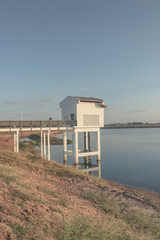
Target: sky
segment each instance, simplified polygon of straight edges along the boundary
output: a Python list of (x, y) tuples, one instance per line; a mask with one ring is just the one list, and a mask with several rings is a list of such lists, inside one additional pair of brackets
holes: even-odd
[(105, 123), (123, 123), (136, 121), (145, 122), (160, 122), (160, 4), (160, 0), (62, 0), (0, 0), (0, 120), (45, 120), (51, 117), (57, 120), (60, 115), (59, 103), (67, 96), (81, 96), (102, 98), (108, 107), (105, 111)]

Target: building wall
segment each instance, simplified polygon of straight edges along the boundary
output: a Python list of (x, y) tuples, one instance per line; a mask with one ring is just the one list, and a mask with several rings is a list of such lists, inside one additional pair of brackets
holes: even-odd
[(77, 104), (77, 126), (81, 127), (94, 126), (99, 127), (103, 127), (104, 125), (104, 107), (103, 109), (100, 105), (100, 103), (96, 103), (80, 102), (81, 103)]
[[(104, 108), (100, 107), (101, 103), (87, 102), (78, 102), (80, 101), (76, 98), (71, 96), (67, 96), (60, 104), (60, 106), (62, 110), (62, 120), (77, 120), (77, 126), (80, 127), (103, 127), (104, 125)], [(71, 119), (71, 114), (75, 114), (75, 118), (73, 119)]]
[(75, 114), (75, 121), (77, 118), (77, 106), (76, 108), (78, 101), (76, 98), (69, 96), (65, 98), (60, 104), (60, 106), (62, 110), (62, 120), (71, 120), (71, 114)]

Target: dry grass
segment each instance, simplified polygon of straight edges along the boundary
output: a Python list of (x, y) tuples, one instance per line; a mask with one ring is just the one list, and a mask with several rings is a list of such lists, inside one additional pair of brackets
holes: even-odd
[(0, 236), (0, 240), (11, 240), (15, 239), (22, 240), (37, 240), (41, 239), (48, 240), (52, 239), (59, 240), (70, 240), (74, 239), (85, 240), (90, 240), (94, 239), (103, 240), (143, 240), (160, 239), (160, 199), (159, 195), (153, 194), (151, 192), (133, 189), (118, 184), (88, 176), (77, 171), (77, 170), (63, 166), (52, 161), (47, 161), (39, 156), (32, 146), (27, 146), (19, 155), (10, 151), (0, 151), (0, 225), (1, 229)]

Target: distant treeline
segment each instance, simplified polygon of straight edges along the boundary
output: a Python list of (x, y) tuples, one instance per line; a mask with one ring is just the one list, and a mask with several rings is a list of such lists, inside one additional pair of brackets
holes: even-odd
[(105, 123), (104, 128), (149, 128), (160, 127), (160, 123), (151, 123), (135, 122), (130, 122), (126, 123), (120, 123), (106, 124)]

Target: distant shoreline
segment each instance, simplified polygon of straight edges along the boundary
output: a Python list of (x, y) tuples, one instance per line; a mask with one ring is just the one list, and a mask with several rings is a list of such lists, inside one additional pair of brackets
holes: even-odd
[(114, 125), (110, 124), (106, 124), (102, 129), (115, 129), (130, 128), (159, 128), (160, 126), (160, 124), (158, 123), (156, 124), (112, 124)]

